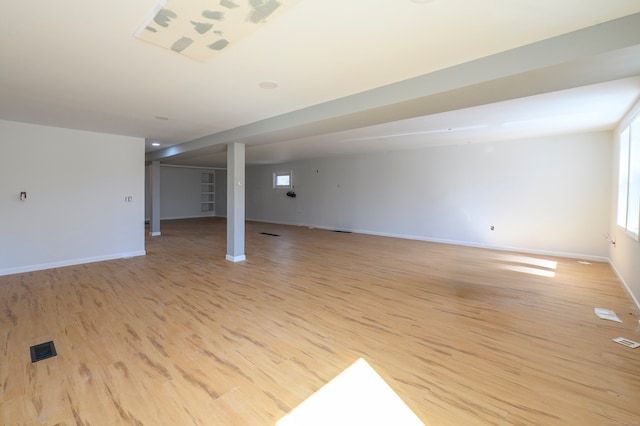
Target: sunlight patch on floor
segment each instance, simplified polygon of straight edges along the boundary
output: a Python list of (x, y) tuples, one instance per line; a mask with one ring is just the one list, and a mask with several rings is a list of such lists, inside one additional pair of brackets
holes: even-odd
[(551, 277), (551, 278), (555, 277), (555, 272), (539, 268), (522, 266), (512, 265), (504, 265), (503, 268), (507, 270), (518, 272), (546, 277)]
[(544, 268), (556, 270), (557, 266), (557, 262), (549, 260), (525, 256), (515, 255), (499, 255), (498, 258), (504, 261), (516, 263), (521, 263)]
[(506, 263), (501, 265), (502, 269), (529, 274), (552, 278), (556, 276), (554, 271), (557, 269), (557, 262), (555, 261), (519, 255), (510, 255), (503, 254), (495, 256), (497, 259)]
[(288, 414), (277, 422), (277, 426), (350, 425), (397, 425), (401, 426), (424, 425), (413, 412), (365, 360), (361, 358), (304, 401)]

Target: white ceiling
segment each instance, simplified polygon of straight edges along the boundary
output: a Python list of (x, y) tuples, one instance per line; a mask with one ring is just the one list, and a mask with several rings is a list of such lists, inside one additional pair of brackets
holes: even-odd
[[(376, 0), (303, 0), (204, 63), (142, 41), (133, 35), (157, 5), (159, 0), (120, 0), (102, 1), (60, 0), (56, 2), (2, 0), (0, 51), (0, 119), (143, 137), (148, 140), (148, 158), (172, 164), (224, 166), (225, 143), (238, 141), (247, 144), (247, 162), (256, 164), (376, 150), (405, 149), (449, 143), (469, 143), (560, 133), (612, 128), (640, 95), (640, 14), (639, 0)], [(260, 82), (277, 82), (276, 89), (261, 89)], [(162, 143), (155, 152), (149, 142)]]

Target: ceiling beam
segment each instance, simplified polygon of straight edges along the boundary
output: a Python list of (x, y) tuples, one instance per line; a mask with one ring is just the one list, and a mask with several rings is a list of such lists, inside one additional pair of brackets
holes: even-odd
[(640, 75), (640, 14), (635, 14), (552, 38), (402, 81), (220, 132), (147, 154), (146, 161), (159, 160), (214, 146), (237, 142), (249, 145), (270, 143), (368, 126), (465, 108)]

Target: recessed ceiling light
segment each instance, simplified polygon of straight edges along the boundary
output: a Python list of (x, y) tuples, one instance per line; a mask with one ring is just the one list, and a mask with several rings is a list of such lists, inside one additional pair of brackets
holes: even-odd
[(160, 143), (156, 142), (154, 142), (150, 145), (155, 146), (160, 146)]
[(164, 121), (169, 120), (169, 117), (165, 116), (158, 115), (154, 117), (156, 118), (155, 119)]
[(263, 81), (259, 83), (259, 87), (263, 88), (264, 89), (274, 89), (278, 87), (279, 86), (278, 83), (277, 83), (273, 81)]

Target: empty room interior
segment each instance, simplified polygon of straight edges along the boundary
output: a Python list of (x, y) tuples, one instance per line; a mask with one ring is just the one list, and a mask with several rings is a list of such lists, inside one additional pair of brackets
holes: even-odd
[(47, 425), (625, 425), (640, 424), (640, 5), (637, 0), (383, 0), (379, 1), (259, 0), (155, 0), (95, 2), (23, 0), (4, 4), (0, 44), (0, 425)]

